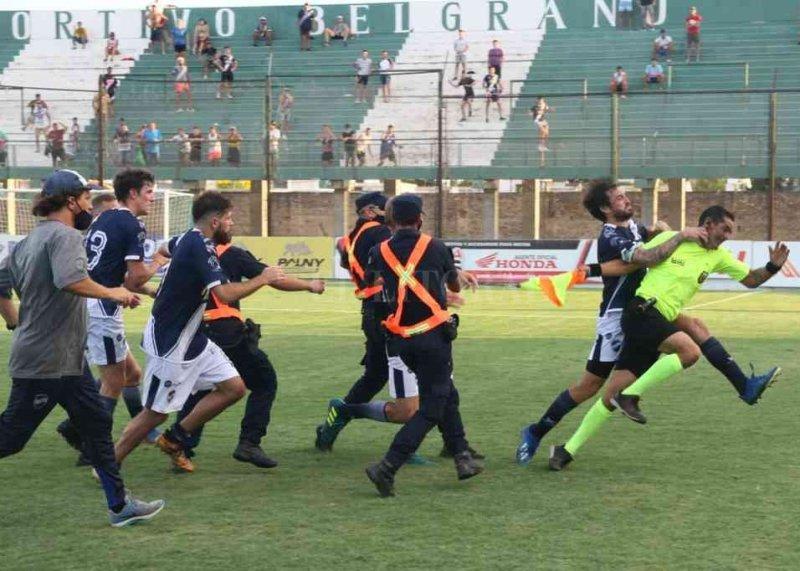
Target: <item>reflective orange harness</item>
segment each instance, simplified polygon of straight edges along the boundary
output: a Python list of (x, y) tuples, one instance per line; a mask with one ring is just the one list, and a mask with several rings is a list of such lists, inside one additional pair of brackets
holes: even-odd
[[(210, 295), (216, 306), (214, 309), (209, 309), (204, 312), (204, 321), (210, 321), (228, 318), (235, 318), (244, 321), (242, 314), (239, 310), (222, 302), (212, 291)], [(219, 258), (233, 245), (229, 243), (230, 244), (218, 245), (215, 248), (217, 257)]]
[(382, 291), (382, 286), (378, 285), (361, 288), (358, 283), (364, 283), (365, 277), (365, 272), (355, 255), (355, 247), (358, 240), (365, 231), (376, 226), (380, 226), (380, 222), (370, 221), (362, 225), (351, 241), (349, 235), (344, 237), (343, 243), (348, 255), (348, 263), (351, 280), (356, 285), (355, 294), (358, 299), (367, 299)]
[[(439, 304), (414, 276), (416, 268), (428, 247), (431, 241), (431, 236), (421, 233), (419, 239), (413, 249), (406, 265), (401, 264), (390, 248), (388, 239), (380, 244), (380, 251), (383, 258), (389, 267), (398, 276), (397, 308), (395, 312), (382, 322), (386, 329), (392, 333), (406, 338), (430, 331), (449, 320), (451, 316)], [(406, 293), (409, 288), (430, 310), (432, 315), (425, 320), (412, 325), (400, 326)]]

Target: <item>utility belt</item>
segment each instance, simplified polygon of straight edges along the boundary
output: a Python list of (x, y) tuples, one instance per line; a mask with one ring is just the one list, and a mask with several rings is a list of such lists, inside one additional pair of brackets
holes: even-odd
[[(460, 319), (458, 314), (453, 313), (448, 320), (443, 322), (438, 326), (425, 332), (421, 333), (417, 335), (422, 335), (429, 333), (441, 332), (447, 340), (452, 341), (456, 339), (458, 335), (458, 328), (460, 324)], [(406, 339), (408, 338), (394, 333), (383, 324), (383, 329), (385, 330), (387, 337), (402, 339)]]
[(639, 296), (635, 296), (628, 305), (628, 309), (637, 314), (643, 314), (647, 313), (650, 309), (655, 307), (657, 303), (657, 298), (654, 297), (646, 299)]
[(261, 329), (261, 325), (248, 318), (243, 321), (235, 318), (226, 318), (217, 320), (203, 322), (203, 332), (222, 349), (231, 349), (245, 342), (250, 349), (257, 349), (262, 336)]

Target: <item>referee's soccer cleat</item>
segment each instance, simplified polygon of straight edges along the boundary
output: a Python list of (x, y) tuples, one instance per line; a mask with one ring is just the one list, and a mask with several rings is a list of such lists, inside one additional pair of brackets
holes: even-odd
[(389, 465), (383, 459), (375, 464), (368, 466), (365, 471), (368, 477), (375, 486), (378, 492), (381, 497), (387, 497), (394, 496), (394, 474)]
[(751, 365), (752, 375), (746, 382), (740, 397), (743, 401), (749, 405), (755, 405), (759, 400), (766, 389), (774, 383), (782, 371), (780, 367), (775, 367), (763, 375), (755, 375), (753, 366)]
[(68, 420), (63, 420), (57, 427), (57, 432), (59, 433), (69, 446), (82, 453), (82, 438), (73, 424)]
[(647, 420), (646, 416), (640, 410), (639, 405), (640, 397), (633, 395), (625, 395), (621, 393), (618, 393), (611, 398), (611, 404), (619, 409), (622, 414), (628, 418), (640, 424), (646, 424)]
[(567, 451), (563, 445), (559, 445), (555, 446), (551, 446), (550, 448), (549, 467), (551, 471), (560, 471), (573, 461), (572, 455)]
[(473, 456), (468, 450), (455, 455), (453, 458), (459, 480), (465, 480), (473, 477), (479, 474), (483, 471), (483, 467)]
[(521, 466), (527, 466), (530, 462), (535, 454), (541, 442), (533, 433), (532, 426), (527, 426), (521, 430), (521, 441), (516, 450), (516, 461)]
[(161, 434), (157, 439), (155, 444), (161, 451), (170, 456), (174, 470), (180, 472), (189, 473), (193, 473), (195, 469), (194, 465), (190, 459), (186, 456), (184, 449), (181, 443), (175, 442), (169, 439), (165, 434)]
[[(485, 456), (470, 446), (468, 446), (468, 450), (474, 459), (479, 460), (484, 460)], [(453, 458), (453, 453), (444, 445), (439, 455), (439, 456), (443, 458)]]
[(277, 467), (278, 462), (267, 456), (260, 446), (244, 440), (241, 440), (233, 454), (233, 458), (239, 461), (250, 463), (258, 467), (267, 469)]
[(126, 494), (126, 502), (122, 510), (117, 513), (109, 510), (109, 518), (111, 526), (118, 528), (134, 524), (151, 519), (157, 515), (163, 508), (165, 504), (164, 500), (157, 500), (150, 502), (144, 502)]

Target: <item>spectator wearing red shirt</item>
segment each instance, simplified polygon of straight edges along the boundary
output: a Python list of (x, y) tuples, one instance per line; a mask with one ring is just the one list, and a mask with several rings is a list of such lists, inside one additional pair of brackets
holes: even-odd
[(700, 62), (700, 34), (701, 24), (703, 20), (696, 7), (691, 7), (688, 15), (685, 20), (685, 24), (687, 35), (686, 62), (689, 63), (693, 54), (696, 62)]

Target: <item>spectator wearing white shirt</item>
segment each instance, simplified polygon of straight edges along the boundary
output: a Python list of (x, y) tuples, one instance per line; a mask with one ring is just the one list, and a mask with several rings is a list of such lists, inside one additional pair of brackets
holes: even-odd
[[(458, 79), (460, 75), (466, 74), (467, 55), (469, 50), (469, 44), (465, 38), (465, 32), (463, 29), (459, 29), (457, 38), (454, 43), (455, 65), (455, 73), (453, 80)], [(459, 67), (462, 69), (459, 75)]]
[(392, 77), (390, 73), (394, 68), (394, 62), (390, 57), (388, 51), (385, 50), (381, 52), (381, 58), (378, 65), (382, 92), (384, 102), (388, 102), (391, 95), (391, 85)]
[(624, 29), (628, 30), (632, 29), (633, 17), (633, 0), (618, 0), (617, 9), (618, 22), (616, 26), (620, 29)]
[(360, 57), (354, 62), (353, 66), (356, 71), (356, 103), (367, 101), (368, 89), (368, 82), (372, 69), (372, 61), (369, 57), (369, 53), (367, 50), (363, 50)]
[(661, 29), (659, 34), (655, 39), (653, 43), (653, 58), (658, 60), (665, 59), (667, 63), (671, 63), (671, 59), (673, 48), (673, 39), (667, 33), (665, 29)]
[(661, 65), (657, 59), (653, 58), (649, 65), (645, 66), (644, 85), (645, 89), (648, 89), (650, 85), (655, 85), (657, 86), (663, 83), (664, 79), (664, 72)]
[(189, 166), (190, 160), (191, 144), (189, 140), (189, 136), (183, 128), (179, 128), (177, 134), (171, 137), (170, 141), (177, 144), (179, 159), (181, 166)]
[(612, 76), (610, 84), (610, 90), (613, 95), (615, 93), (626, 99), (626, 94), (628, 90), (628, 80), (627, 75), (622, 66), (618, 66)]

